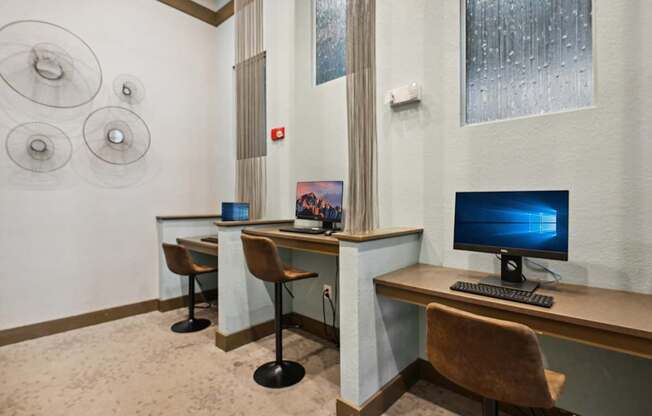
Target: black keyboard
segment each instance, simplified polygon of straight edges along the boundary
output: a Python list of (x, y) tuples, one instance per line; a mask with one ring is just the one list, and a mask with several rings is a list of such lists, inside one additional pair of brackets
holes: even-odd
[(310, 234), (321, 234), (325, 233), (326, 230), (320, 228), (294, 227), (290, 227), (288, 228), (280, 228), (280, 231), (287, 232), (295, 233)]
[(494, 286), (472, 283), (458, 281), (450, 287), (451, 290), (465, 292), (490, 297), (518, 302), (531, 305), (549, 308), (553, 307), (554, 298), (549, 296), (535, 294), (519, 290)]

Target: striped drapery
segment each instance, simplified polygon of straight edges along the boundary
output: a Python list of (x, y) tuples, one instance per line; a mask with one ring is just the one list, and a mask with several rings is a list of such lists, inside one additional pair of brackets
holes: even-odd
[(266, 56), (263, 47), (263, 0), (235, 0), (235, 68), (236, 124), (237, 158), (236, 167), (236, 196), (238, 201), (250, 203), (250, 219), (263, 218), (266, 200), (266, 86), (265, 82)]
[(348, 173), (349, 188), (348, 192), (345, 230), (349, 232), (363, 232), (372, 230), (378, 227), (377, 147), (376, 104), (375, 32), (375, 0), (347, 0), (347, 33), (346, 46), (347, 95), (349, 168)]

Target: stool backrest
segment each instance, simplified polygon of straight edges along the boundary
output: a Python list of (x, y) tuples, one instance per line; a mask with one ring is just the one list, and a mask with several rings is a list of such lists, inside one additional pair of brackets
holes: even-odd
[(486, 398), (526, 407), (549, 408), (554, 405), (554, 400), (551, 396), (545, 375), (541, 352), (536, 334), (526, 325), (480, 316), (434, 303), (427, 306), (427, 344), (429, 360), (440, 373), (455, 383)]
[(241, 238), (243, 245), (244, 254), (249, 271), (256, 277), (262, 280), (277, 283), (285, 280), (284, 268), (275, 243), (271, 239), (264, 237), (260, 237), (241, 234)]
[(179, 275), (188, 276), (194, 273), (193, 262), (189, 252), (185, 247), (178, 245), (163, 243), (162, 245), (168, 268), (174, 273)]

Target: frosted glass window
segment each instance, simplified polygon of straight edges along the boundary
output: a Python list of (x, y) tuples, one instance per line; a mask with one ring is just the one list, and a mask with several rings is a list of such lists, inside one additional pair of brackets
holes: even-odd
[(318, 85), (335, 79), (344, 76), (346, 72), (345, 62), (346, 48), (345, 40), (346, 38), (346, 0), (315, 0), (315, 74), (316, 84)]
[(465, 119), (468, 124), (576, 109), (592, 105), (593, 98), (592, 35), (592, 0), (461, 0), (466, 2), (465, 33), (466, 38), (465, 69)]

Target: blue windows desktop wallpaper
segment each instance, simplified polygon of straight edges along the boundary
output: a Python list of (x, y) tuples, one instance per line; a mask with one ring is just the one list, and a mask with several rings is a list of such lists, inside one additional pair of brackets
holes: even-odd
[(529, 192), (469, 192), (457, 193), (456, 198), (454, 240), (456, 244), (464, 244), (508, 248), (562, 252), (568, 252), (568, 191), (531, 191)]

